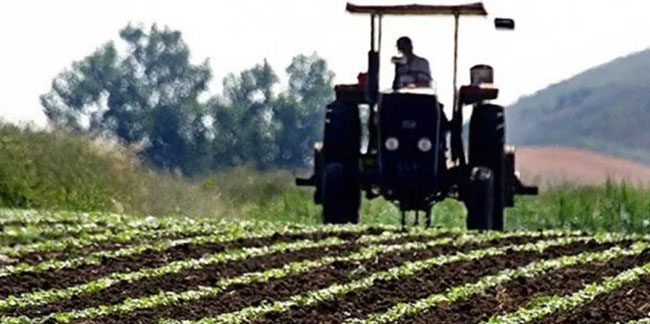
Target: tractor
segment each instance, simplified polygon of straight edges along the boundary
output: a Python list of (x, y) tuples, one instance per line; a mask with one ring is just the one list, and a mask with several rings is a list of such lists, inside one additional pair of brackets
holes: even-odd
[[(470, 69), (470, 84), (457, 88), (459, 17), (488, 15), (482, 3), (459, 5), (417, 5), (361, 6), (348, 3), (346, 8), (349, 13), (370, 15), (370, 39), (367, 73), (361, 73), (357, 84), (335, 85), (335, 101), (326, 107), (323, 141), (314, 144), (314, 171), (312, 177), (295, 179), (298, 186), (315, 186), (314, 201), (322, 206), (323, 223), (359, 223), (362, 192), (368, 200), (381, 196), (400, 207), (402, 228), (407, 225), (406, 212), (415, 212), (415, 224), (419, 223), (420, 212), (425, 213), (425, 227), (431, 227), (431, 213), (433, 205), (449, 197), (464, 202), (467, 210), (467, 228), (482, 230), (505, 230), (504, 208), (514, 206), (514, 196), (522, 194), (535, 195), (538, 191), (537, 187), (523, 185), (515, 169), (515, 149), (505, 144), (505, 121), (504, 108), (491, 102), (497, 98), (499, 90), (493, 85), (493, 70), (489, 65), (479, 64)], [(379, 91), (379, 81), (382, 17), (388, 15), (454, 16), (453, 107), (451, 119), (447, 118), (435, 90), (430, 88), (404, 88)], [(365, 106), (368, 110), (366, 143), (362, 145), (362, 125), (359, 107)], [(496, 29), (514, 29), (514, 20), (506, 18), (494, 18)], [(468, 126), (463, 116), (463, 106), (473, 106)], [(464, 141), (463, 130), (469, 130), (468, 140)]]

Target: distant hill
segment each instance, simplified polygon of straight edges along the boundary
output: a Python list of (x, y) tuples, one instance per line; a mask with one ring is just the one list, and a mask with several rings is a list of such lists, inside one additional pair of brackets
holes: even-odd
[(530, 96), (522, 98), (515, 104), (507, 109), (508, 142), (518, 145), (558, 145), (585, 149), (634, 160), (650, 165), (650, 50), (645, 50), (613, 61), (591, 69), (562, 82), (550, 86)]
[(525, 182), (543, 186), (567, 183), (580, 184), (600, 184), (610, 179), (616, 181), (625, 181), (631, 184), (650, 184), (650, 167), (643, 164), (624, 159), (597, 153), (591, 151), (561, 147), (548, 146), (544, 147), (518, 147), (516, 157), (516, 167), (521, 173), (522, 177)]

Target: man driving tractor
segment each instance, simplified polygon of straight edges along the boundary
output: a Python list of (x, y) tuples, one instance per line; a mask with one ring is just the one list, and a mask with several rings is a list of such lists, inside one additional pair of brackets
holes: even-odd
[(403, 56), (399, 57), (394, 57), (392, 61), (395, 63), (395, 77), (393, 83), (393, 89), (396, 90), (403, 88), (414, 87), (430, 87), (432, 79), (430, 72), (429, 62), (425, 59), (414, 54), (412, 42), (409, 37), (404, 36), (397, 39), (397, 47)]

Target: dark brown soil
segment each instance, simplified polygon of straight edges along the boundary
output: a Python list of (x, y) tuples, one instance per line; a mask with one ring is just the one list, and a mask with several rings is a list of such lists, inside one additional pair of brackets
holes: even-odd
[[(161, 277), (144, 279), (134, 283), (128, 283), (124, 282), (92, 294), (80, 295), (74, 299), (66, 300), (37, 307), (7, 310), (0, 313), (15, 315), (40, 316), (65, 309), (80, 309), (102, 305), (119, 303), (127, 298), (135, 298), (158, 293), (160, 291), (182, 291), (192, 289), (196, 289), (200, 286), (211, 286), (221, 279), (236, 276), (248, 272), (255, 272), (278, 267), (288, 263), (304, 260), (311, 260), (326, 256), (333, 256), (347, 254), (357, 250), (367, 244), (360, 245), (352, 242), (341, 246), (305, 249), (298, 251), (250, 258), (242, 261), (213, 265), (198, 269), (187, 270), (176, 274), (172, 274)], [(428, 237), (412, 237), (408, 238), (386, 240), (379, 243), (384, 244), (399, 244), (411, 241), (423, 241), (432, 239)]]
[(602, 324), (619, 323), (625, 323), (650, 316), (650, 276), (643, 276), (641, 280), (635, 283), (621, 287), (607, 294), (596, 297), (591, 303), (575, 309), (550, 315), (538, 322), (543, 324), (560, 323)]
[(62, 260), (73, 257), (84, 256), (97, 251), (110, 251), (119, 249), (130, 245), (167, 240), (172, 240), (204, 235), (208, 235), (208, 233), (187, 233), (167, 236), (153, 239), (138, 239), (137, 237), (132, 240), (120, 243), (111, 242), (109, 241), (96, 243), (79, 247), (72, 247), (66, 250), (61, 251), (41, 252), (37, 252), (26, 254), (18, 258), (20, 263), (36, 264), (49, 259), (57, 259)]
[(246, 259), (242, 261), (216, 265), (197, 270), (190, 270), (177, 274), (156, 278), (146, 279), (133, 284), (125, 283), (116, 285), (96, 293), (76, 297), (76, 298), (46, 305), (41, 307), (11, 310), (2, 313), (14, 315), (40, 316), (66, 309), (79, 309), (117, 303), (125, 299), (154, 294), (162, 290), (167, 291), (181, 291), (191, 289), (196, 289), (200, 286), (209, 286), (221, 279), (232, 277), (248, 272), (255, 272), (270, 268), (280, 267), (285, 264), (306, 259), (313, 259), (325, 256), (331, 256), (348, 253), (359, 249), (359, 245), (353, 243), (335, 247), (307, 249), (289, 253), (284, 253)]
[(212, 243), (200, 245), (183, 244), (161, 252), (148, 250), (141, 254), (120, 258), (105, 259), (100, 265), (87, 265), (75, 268), (37, 273), (24, 273), (0, 278), (0, 298), (23, 293), (38, 289), (58, 289), (82, 283), (99, 278), (115, 272), (126, 272), (148, 267), (159, 267), (174, 261), (193, 258), (198, 258), (206, 254), (218, 253), (230, 248), (253, 247), (265, 246), (276, 243), (306, 239), (318, 240), (333, 236), (337, 236), (346, 239), (355, 239), (365, 233), (319, 233), (295, 235), (276, 235), (261, 239), (242, 239), (218, 244)]
[(377, 258), (369, 260), (333, 264), (322, 269), (302, 274), (294, 275), (264, 283), (233, 287), (218, 296), (176, 306), (170, 306), (138, 311), (124, 315), (107, 317), (98, 319), (91, 323), (155, 323), (161, 318), (195, 319), (235, 311), (244, 307), (255, 305), (264, 300), (282, 300), (294, 295), (310, 290), (323, 288), (335, 283), (344, 283), (365, 276), (369, 273), (388, 269), (409, 260), (419, 260), (460, 251), (467, 251), (488, 246), (502, 246), (510, 244), (521, 244), (538, 240), (524, 237), (515, 237), (510, 239), (478, 244), (469, 244), (461, 247), (447, 246), (440, 246), (426, 250), (395, 253), (388, 253)]
[[(491, 289), (484, 294), (476, 295), (465, 301), (439, 305), (420, 315), (405, 319), (399, 322), (401, 324), (444, 323), (479, 323), (487, 320), (493, 316), (514, 311), (536, 297), (547, 295), (566, 295), (581, 289), (585, 285), (597, 281), (606, 276), (612, 276), (629, 268), (650, 262), (650, 249), (640, 255), (618, 258), (606, 263), (598, 262), (564, 268), (551, 271), (541, 276), (530, 278), (522, 277), (502, 286)], [(583, 323), (583, 321), (575, 321), (574, 323)]]
[[(98, 251), (107, 251), (116, 250), (130, 245), (165, 240), (165, 239), (170, 240), (186, 238), (203, 235), (208, 235), (211, 233), (205, 232), (191, 232), (181, 234), (173, 235), (151, 239), (141, 239), (135, 238), (129, 241), (120, 243), (110, 242), (102, 242), (80, 247), (72, 247), (63, 251), (41, 252), (37, 252), (26, 254), (17, 259), (19, 263), (36, 264), (49, 259), (58, 259), (62, 260), (67, 258), (83, 256)], [(384, 231), (377, 228), (370, 228), (367, 233), (380, 233)], [(455, 234), (441, 232), (441, 235), (447, 236)], [(14, 265), (16, 262), (12, 262)]]
[(323, 302), (313, 306), (296, 309), (283, 313), (271, 313), (253, 322), (257, 324), (280, 323), (339, 323), (351, 318), (362, 318), (372, 313), (385, 311), (392, 306), (398, 303), (420, 299), (432, 294), (441, 292), (450, 287), (472, 282), (483, 276), (493, 274), (504, 269), (520, 267), (536, 260), (580, 253), (584, 251), (604, 250), (613, 244), (575, 243), (569, 245), (550, 248), (541, 254), (536, 252), (518, 252), (512, 251), (504, 256), (487, 257), (482, 259), (449, 264), (429, 269), (411, 277), (377, 282), (369, 289), (360, 291), (353, 291), (335, 300)]
[[(30, 253), (26, 254), (18, 259), (20, 263), (26, 263), (32, 265), (36, 264), (49, 259), (57, 259), (61, 260), (73, 257), (83, 256), (98, 251), (109, 251), (116, 250), (134, 243), (142, 243), (146, 241), (136, 240), (123, 243), (105, 242), (97, 243), (80, 247), (73, 247), (70, 249), (62, 251), (38, 252)], [(164, 238), (167, 239), (175, 239), (173, 238)]]

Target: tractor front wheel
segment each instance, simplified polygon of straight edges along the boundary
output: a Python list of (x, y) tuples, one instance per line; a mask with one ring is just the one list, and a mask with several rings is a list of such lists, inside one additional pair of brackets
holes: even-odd
[(494, 198), (494, 177), (492, 172), (489, 168), (483, 167), (474, 167), (471, 173), (468, 194), (465, 201), (467, 212), (467, 229), (488, 230), (493, 228)]
[(484, 167), (489, 169), (492, 173), (493, 185), (493, 195), (493, 211), (491, 214), (490, 229), (503, 231), (505, 227), (504, 207), (506, 200), (505, 194), (506, 178), (505, 129), (505, 117), (503, 108), (497, 105), (483, 104), (474, 107), (470, 122), (469, 147), (469, 162), (472, 167)]
[(361, 199), (361, 194), (359, 182), (358, 168), (350, 165), (347, 166), (341, 163), (332, 162), (327, 164), (323, 171), (323, 178), (321, 184), (322, 203), (323, 209), (323, 222), (326, 224), (340, 224), (351, 223), (355, 224), (359, 222), (359, 211)]

